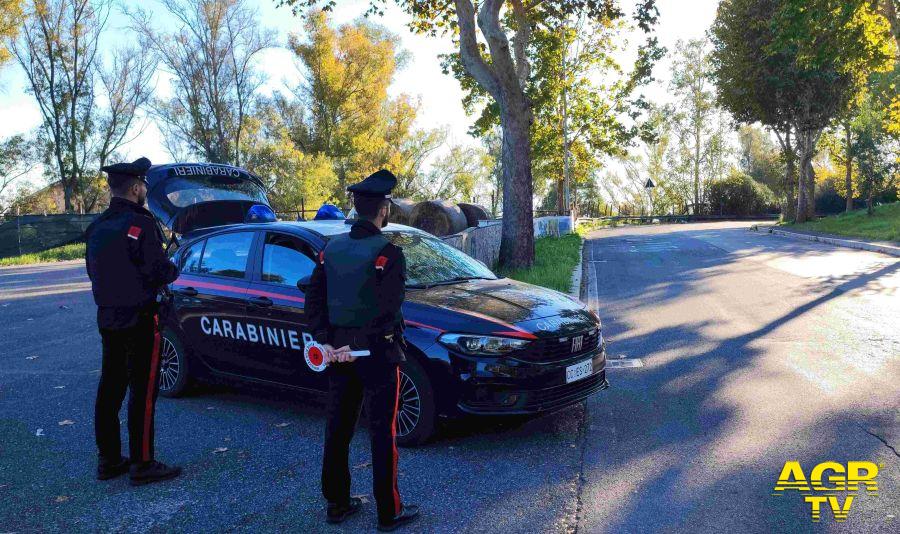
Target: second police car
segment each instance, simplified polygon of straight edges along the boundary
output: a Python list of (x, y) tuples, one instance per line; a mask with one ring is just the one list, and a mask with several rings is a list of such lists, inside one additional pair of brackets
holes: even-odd
[[(181, 237), (174, 258), (182, 274), (171, 287), (173, 296), (167, 305), (161, 350), (161, 394), (174, 397), (182, 394), (193, 379), (227, 378), (316, 392), (327, 390), (326, 374), (318, 371), (322, 359), (305, 328), (304, 293), (317, 256), (331, 237), (350, 230), (345, 221), (276, 222), (271, 214), (262, 181), (247, 171), (230, 166), (206, 164), (170, 164), (153, 166), (148, 173), (148, 207), (166, 227)], [(390, 240), (403, 248), (409, 267), (404, 311), (407, 361), (401, 365), (400, 402), (397, 421), (398, 441), (404, 445), (420, 444), (432, 436), (439, 416), (541, 414), (569, 406), (607, 387), (605, 347), (599, 319), (580, 302), (558, 292), (496, 276), (489, 268), (430, 234), (411, 227), (389, 224), (383, 231)]]

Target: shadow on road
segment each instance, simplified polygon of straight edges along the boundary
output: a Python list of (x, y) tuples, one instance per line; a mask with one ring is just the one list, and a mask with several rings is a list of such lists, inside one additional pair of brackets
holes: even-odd
[[(882, 485), (895, 492), (882, 491), (882, 495), (896, 495), (898, 457), (877, 438), (896, 427), (900, 394), (892, 377), (900, 376), (898, 360), (889, 361), (868, 381), (856, 375), (834, 402), (827, 402), (825, 393), (790, 369), (791, 362), (775, 362), (765, 350), (771, 334), (845, 294), (862, 290), (893, 295), (893, 287), (880, 287), (878, 282), (900, 271), (900, 262), (892, 262), (866, 272), (819, 278), (812, 285), (817, 296), (749, 332), (724, 338), (703, 335), (708, 326), (726, 323), (727, 318), (690, 320), (714, 314), (685, 314), (684, 322), (631, 335), (639, 326), (629, 321), (671, 300), (697, 296), (710, 291), (710, 279), (726, 275), (726, 268), (751, 254), (730, 252), (705, 243), (711, 232), (683, 231), (676, 235), (598, 237), (586, 244), (585, 261), (592, 277), (609, 262), (627, 255), (644, 260), (639, 271), (631, 264), (614, 272), (604, 272), (598, 294), (600, 314), (611, 337), (611, 353), (639, 357), (651, 346), (653, 355), (645, 368), (613, 374), (609, 396), (592, 403), (588, 419), (593, 438), (602, 440), (589, 447), (584, 464), (585, 483), (580, 531), (720, 531), (732, 528), (758, 532), (814, 530), (803, 497), (769, 495), (785, 460), (799, 460), (806, 469), (822, 461), (874, 460), (886, 463)], [(874, 531), (892, 528), (876, 505), (878, 497), (859, 496), (846, 526)], [(792, 245), (778, 246), (778, 253), (805, 258), (830, 254)], [(657, 251), (675, 238), (679, 249), (660, 260)], [(831, 348), (814, 346), (809, 355)], [(829, 509), (822, 512), (830, 521)]]

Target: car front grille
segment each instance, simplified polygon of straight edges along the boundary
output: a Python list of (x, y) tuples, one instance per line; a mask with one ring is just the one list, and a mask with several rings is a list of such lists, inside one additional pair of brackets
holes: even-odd
[(542, 389), (524, 390), (509, 388), (498, 388), (487, 393), (483, 399), (467, 398), (458, 405), (465, 411), (471, 413), (487, 413), (498, 414), (509, 413), (530, 414), (543, 412), (562, 408), (580, 401), (598, 391), (609, 387), (606, 377), (605, 369), (593, 375), (571, 383)]
[[(595, 328), (590, 330), (559, 337), (541, 339), (533, 343), (521, 354), (516, 354), (515, 358), (523, 361), (547, 363), (560, 361), (595, 350), (600, 345), (601, 337), (599, 329)], [(574, 341), (578, 336), (582, 337), (580, 349), (575, 345)]]
[(578, 381), (555, 387), (542, 390), (538, 390), (531, 393), (526, 402), (526, 408), (539, 409), (567, 404), (573, 401), (578, 400), (604, 387), (605, 379), (605, 371)]

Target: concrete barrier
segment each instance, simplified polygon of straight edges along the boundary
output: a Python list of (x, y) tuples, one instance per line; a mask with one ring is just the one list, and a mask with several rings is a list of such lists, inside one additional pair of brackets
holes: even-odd
[[(442, 237), (442, 240), (491, 267), (495, 266), (498, 262), (502, 228), (502, 220), (479, 221), (479, 226), (470, 228), (458, 233)], [(548, 237), (556, 237), (573, 232), (572, 218), (567, 216), (548, 216), (534, 219), (534, 230), (535, 238)]]

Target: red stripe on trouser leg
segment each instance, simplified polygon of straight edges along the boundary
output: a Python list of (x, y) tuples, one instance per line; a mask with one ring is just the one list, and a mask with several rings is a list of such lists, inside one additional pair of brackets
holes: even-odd
[(155, 389), (157, 370), (159, 363), (160, 337), (158, 319), (158, 315), (154, 315), (154, 340), (150, 363), (150, 369), (146, 394), (145, 406), (142, 457), (142, 461), (147, 462), (151, 460), (150, 454), (151, 430), (153, 419), (154, 404), (153, 399), (155, 393)]
[(396, 444), (396, 420), (398, 412), (400, 388), (400, 373), (398, 365), (397, 372), (397, 387), (395, 400), (395, 404), (391, 426), (392, 440), (393, 466), (392, 474), (393, 478), (393, 494), (394, 500), (395, 516), (400, 514), (402, 506), (398, 486), (398, 452)]

